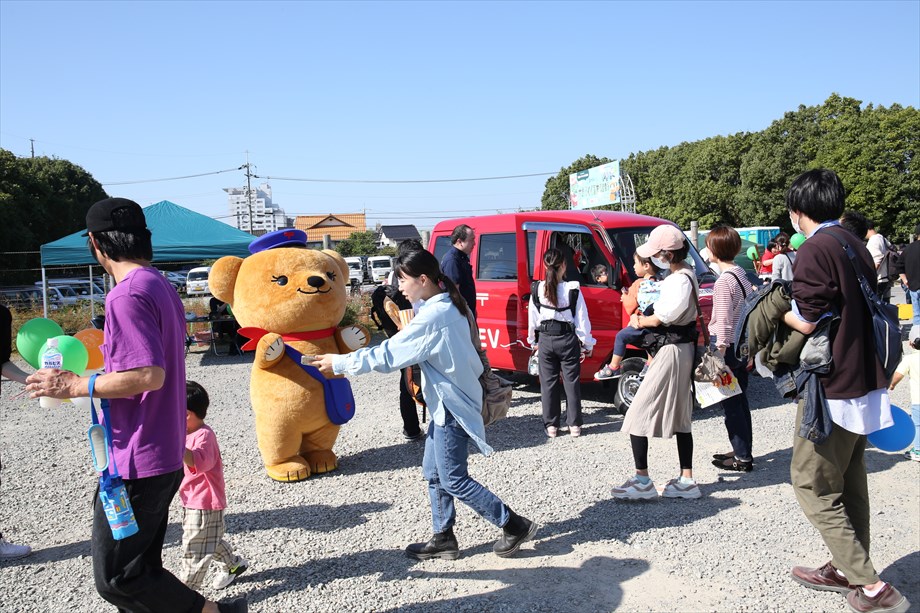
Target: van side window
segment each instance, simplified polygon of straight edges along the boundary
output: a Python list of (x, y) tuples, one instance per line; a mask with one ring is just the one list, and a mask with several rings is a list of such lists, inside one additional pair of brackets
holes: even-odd
[(487, 234), (480, 235), (478, 239), (478, 251), (477, 280), (517, 280), (517, 265), (516, 240), (515, 233)]
[(604, 264), (609, 270), (609, 265), (591, 234), (584, 233), (554, 232), (550, 244), (554, 247), (561, 250), (566, 261), (565, 281), (576, 281), (585, 286), (602, 286), (594, 278), (590, 271), (596, 264)]
[(436, 238), (433, 256), (434, 255), (439, 262), (443, 259), (444, 255), (448, 252), (451, 246), (449, 240), (449, 236), (440, 236)]
[(533, 280), (533, 276), (535, 265), (535, 258), (537, 257), (536, 250), (536, 245), (537, 233), (534, 231), (527, 231), (527, 255), (528, 277), (529, 280)]

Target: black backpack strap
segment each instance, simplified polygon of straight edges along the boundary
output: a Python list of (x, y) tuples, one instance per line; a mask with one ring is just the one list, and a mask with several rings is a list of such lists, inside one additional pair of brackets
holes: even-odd
[(747, 292), (739, 277), (735, 273), (731, 271), (725, 271), (726, 273), (731, 275), (735, 279), (739, 286), (741, 290), (743, 295), (743, 299), (747, 299)]
[(569, 307), (568, 307), (571, 312), (574, 321), (576, 312), (577, 304), (580, 291), (578, 287), (570, 289), (568, 299), (569, 297)]
[(531, 285), (531, 299), (534, 305), (539, 308), (541, 305), (538, 295), (539, 287), (539, 281), (533, 281)]
[(867, 280), (860, 267), (855, 252), (846, 240), (842, 238), (835, 233), (830, 231), (826, 231), (825, 227), (817, 231), (830, 236), (839, 242), (844, 251), (851, 263), (863, 293), (868, 301), (870, 295), (876, 295), (876, 291), (872, 289), (874, 284), (870, 285)]

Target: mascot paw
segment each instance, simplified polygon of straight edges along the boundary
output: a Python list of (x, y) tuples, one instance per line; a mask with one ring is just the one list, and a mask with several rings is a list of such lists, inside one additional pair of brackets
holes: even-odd
[(255, 362), (258, 367), (264, 368), (268, 368), (275, 365), (285, 353), (285, 348), (283, 340), (281, 336), (275, 333), (268, 333), (259, 340), (256, 352), (256, 358)]
[(331, 451), (315, 451), (304, 453), (303, 456), (308, 463), (313, 473), (318, 474), (328, 472), (337, 468), (337, 456)]
[(283, 482), (295, 482), (305, 480), (311, 475), (311, 471), (307, 461), (299, 457), (289, 461), (265, 467), (270, 478), (276, 481)]
[(345, 347), (345, 352), (353, 351), (368, 346), (370, 337), (367, 329), (359, 325), (351, 325), (353, 326), (343, 327), (338, 329), (338, 335), (341, 341), (341, 345)]

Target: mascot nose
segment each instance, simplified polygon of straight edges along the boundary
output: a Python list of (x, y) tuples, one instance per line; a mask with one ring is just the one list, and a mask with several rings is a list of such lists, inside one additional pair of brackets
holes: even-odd
[(320, 276), (311, 276), (307, 278), (307, 283), (312, 287), (317, 288), (321, 288), (325, 283), (325, 279)]

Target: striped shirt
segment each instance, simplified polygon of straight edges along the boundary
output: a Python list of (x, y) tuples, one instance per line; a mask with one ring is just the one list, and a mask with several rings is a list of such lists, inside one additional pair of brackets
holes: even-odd
[(718, 345), (730, 345), (734, 337), (734, 330), (745, 296), (752, 292), (752, 287), (741, 267), (734, 266), (722, 272), (715, 283), (713, 290), (713, 303), (709, 327), (710, 336), (715, 337)]

